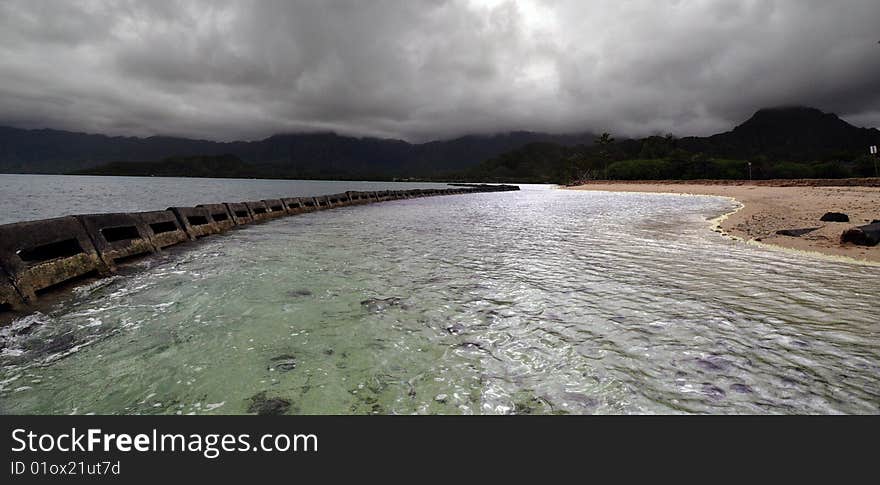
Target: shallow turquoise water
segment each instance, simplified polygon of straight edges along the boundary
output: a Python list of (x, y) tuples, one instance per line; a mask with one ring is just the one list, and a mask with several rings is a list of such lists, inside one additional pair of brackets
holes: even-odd
[(44, 314), (32, 315), (1, 331), (4, 348), (0, 357), (0, 411), (7, 413), (247, 413), (258, 395), (287, 401), (286, 413), (873, 413), (880, 412), (880, 326), (875, 315), (880, 276), (874, 267), (823, 261), (731, 241), (709, 230), (707, 220), (731, 209), (731, 202), (718, 198), (561, 191), (544, 187), (525, 187), (522, 192), (425, 198), (345, 208), (293, 217), (232, 231), (146, 261), (131, 276), (110, 278), (85, 287)]

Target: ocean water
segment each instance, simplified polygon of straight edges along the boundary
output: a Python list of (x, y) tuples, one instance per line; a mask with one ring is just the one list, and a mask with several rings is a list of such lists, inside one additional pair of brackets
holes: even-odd
[(336, 209), (246, 227), (144, 260), (131, 274), (104, 279), (80, 288), (51, 307), (0, 330), (0, 413), (57, 413), (232, 414), (265, 411), (314, 414), (507, 413), (880, 413), (880, 322), (875, 315), (880, 275), (875, 267), (821, 260), (733, 241), (711, 231), (708, 220), (733, 209), (733, 203), (721, 198), (564, 191), (544, 186), (524, 186), (521, 192), (424, 198)]
[(192, 206), (201, 204), (248, 201), (289, 197), (324, 195), (349, 191), (405, 190), (419, 188), (447, 188), (447, 184), (404, 182), (314, 181), (302, 180), (226, 179), (154, 177), (125, 177), (0, 174), (0, 224), (17, 222), (77, 214), (163, 210), (172, 206)]

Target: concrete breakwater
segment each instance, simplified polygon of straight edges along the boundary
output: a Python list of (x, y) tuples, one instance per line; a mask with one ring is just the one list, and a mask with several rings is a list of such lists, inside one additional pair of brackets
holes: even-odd
[(432, 196), (519, 190), (518, 186), (502, 185), (466, 185), (448, 189), (421, 189), (398, 191), (358, 192), (354, 191), (314, 197), (295, 197), (233, 203), (207, 204), (190, 207), (170, 207), (163, 211), (75, 215), (42, 220), (0, 225), (0, 314), (26, 310), (44, 294), (89, 277), (109, 275), (126, 262), (157, 253), (168, 247), (225, 232), (238, 226), (309, 212), (353, 205)]

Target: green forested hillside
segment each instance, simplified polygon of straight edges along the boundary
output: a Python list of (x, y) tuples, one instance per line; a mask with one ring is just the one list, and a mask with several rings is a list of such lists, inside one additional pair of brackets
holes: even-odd
[(569, 183), (580, 180), (741, 179), (880, 177), (877, 159), (868, 155), (869, 145), (880, 145), (880, 130), (854, 127), (834, 115), (807, 108), (781, 108), (759, 111), (749, 120), (730, 132), (703, 138), (679, 138), (672, 136), (656, 136), (618, 141), (607, 138), (592, 145), (565, 147), (549, 143), (532, 144), (488, 160), (467, 173), (472, 178), (479, 179), (542, 183)]

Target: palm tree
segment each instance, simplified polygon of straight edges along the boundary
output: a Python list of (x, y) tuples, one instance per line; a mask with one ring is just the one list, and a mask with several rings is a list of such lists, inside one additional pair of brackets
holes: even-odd
[(597, 138), (596, 138), (594, 143), (600, 147), (599, 154), (604, 162), (604, 177), (607, 181), (608, 177), (608, 167), (609, 161), (608, 146), (614, 143), (615, 139), (608, 133), (606, 132)]

